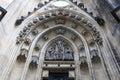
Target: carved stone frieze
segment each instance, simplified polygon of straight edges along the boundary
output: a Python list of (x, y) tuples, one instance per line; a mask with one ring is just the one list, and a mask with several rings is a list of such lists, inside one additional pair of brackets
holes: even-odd
[(69, 60), (67, 61), (74, 60), (73, 51), (71, 47), (66, 43), (64, 43), (66, 42), (60, 39), (58, 41), (57, 39), (54, 43), (50, 44), (52, 45), (48, 47), (46, 51), (45, 58), (45, 60), (49, 60), (52, 61), (50, 60), (55, 61), (62, 61), (67, 60), (65, 61)]

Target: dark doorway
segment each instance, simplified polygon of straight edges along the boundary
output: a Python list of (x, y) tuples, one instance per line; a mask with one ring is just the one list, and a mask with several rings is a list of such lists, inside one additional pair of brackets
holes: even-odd
[(48, 80), (68, 80), (69, 76), (68, 78), (68, 72), (63, 72), (65, 73), (59, 72), (49, 72), (49, 76)]

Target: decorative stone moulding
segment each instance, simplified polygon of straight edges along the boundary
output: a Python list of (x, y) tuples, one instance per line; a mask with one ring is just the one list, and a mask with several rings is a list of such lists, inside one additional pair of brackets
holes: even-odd
[(37, 7), (41, 8), (42, 7), (44, 6), (43, 3), (38, 3)]
[(23, 40), (24, 42), (24, 39), (20, 37), (17, 37), (16, 42), (16, 44), (20, 44)]
[(53, 16), (57, 16), (56, 11), (53, 11), (51, 15)]
[(21, 24), (24, 20), (25, 19), (17, 19), (15, 23), (15, 26), (17, 26)]
[(84, 46), (83, 45), (79, 45), (78, 47), (79, 51), (83, 51), (84, 50)]
[(76, 16), (76, 15), (71, 13), (69, 16), (72, 18), (75, 18)]
[(56, 34), (65, 34), (66, 30), (62, 28), (58, 28), (54, 31), (56, 31)]
[(85, 34), (86, 36), (88, 32), (85, 28), (84, 30), (82, 30), (81, 34), (85, 36)]
[(33, 36), (34, 35), (37, 35), (38, 34), (38, 30), (36, 29), (32, 31)]
[(24, 41), (25, 45), (29, 45), (31, 42), (32, 41), (28, 38), (24, 39)]
[(95, 43), (94, 39), (90, 39), (92, 40), (89, 40), (89, 44), (90, 46), (94, 46), (95, 44)]
[(90, 51), (91, 57), (92, 59), (93, 56), (97, 56), (98, 54), (98, 50), (94, 49)]
[(50, 37), (46, 34), (45, 34), (41, 37), (45, 40), (48, 40), (49, 38)]
[(33, 22), (35, 25), (39, 20), (38, 19), (34, 19)]
[(29, 22), (27, 26), (28, 27), (30, 28), (31, 27), (34, 25), (32, 22)]
[(104, 19), (97, 16), (96, 18), (95, 16), (95, 19), (100, 26), (104, 26), (105, 22)]
[(38, 17), (40, 21), (44, 19), (43, 15), (42, 15)]
[(87, 24), (87, 20), (84, 18), (83, 17), (81, 21), (83, 24)]
[(30, 29), (31, 28), (25, 27), (23, 28), (23, 32), (28, 32)]
[(51, 16), (48, 12), (46, 15), (45, 13), (45, 18), (49, 18)]
[[(84, 8), (84, 4), (82, 3), (77, 2), (79, 1), (69, 0), (76, 5), (81, 9), (87, 13), (96, 20), (99, 25), (102, 26), (106, 23), (105, 22), (104, 19), (103, 19), (99, 17), (94, 17), (92, 12), (88, 12), (87, 9), (88, 8)], [(79, 3), (79, 4), (78, 5), (78, 3)]]
[(86, 56), (80, 56), (80, 63), (83, 63), (87, 61), (87, 60)]
[(77, 35), (72, 35), (71, 38), (74, 42), (77, 38)]
[(79, 21), (82, 19), (81, 16), (77, 16), (75, 19)]
[(40, 49), (40, 45), (38, 44), (36, 44), (35, 49), (34, 47), (35, 51), (39, 51)]
[(57, 24), (65, 24), (65, 20), (63, 19), (58, 19), (54, 22)]
[(18, 55), (17, 60), (20, 62), (25, 62), (28, 54), (28, 50), (27, 50), (24, 48), (20, 50), (20, 55)]
[(32, 69), (36, 69), (38, 65), (39, 61), (39, 57), (37, 56), (32, 56), (32, 59), (29, 65), (29, 68)]
[(33, 13), (45, 5), (51, 1), (52, 0), (47, 1), (49, 2), (45, 1), (44, 0), (44, 5), (43, 3), (39, 3), (36, 8), (34, 8), (33, 12), (28, 12), (27, 16), (23, 16), (25, 17), (21, 16), (21, 18), (16, 20), (15, 25), (16, 26), (20, 25), (23, 21)]
[(95, 40), (98, 44), (99, 45), (103, 45), (103, 41), (102, 38), (98, 38)]
[(40, 8), (34, 8), (34, 12), (38, 10)]
[(27, 32), (20, 31), (19, 36), (20, 37), (22, 38), (25, 37), (26, 33)]
[[(95, 41), (100, 45), (102, 45), (102, 40), (100, 36), (101, 35), (96, 34), (96, 32), (98, 32), (95, 26), (87, 20), (87, 18), (79, 16), (80, 15), (75, 15), (75, 17), (73, 20), (73, 21), (76, 20), (79, 22), (82, 22), (86, 27), (90, 29), (95, 37)], [(46, 14), (44, 14), (43, 14), (39, 16), (34, 19), (34, 20), (27, 24), (28, 29), (32, 28), (31, 27), (36, 25), (38, 21), (39, 23), (41, 20), (41, 22), (46, 20), (45, 16)], [(63, 14), (67, 14), (65, 13), (69, 14), (69, 18), (70, 17), (72, 13), (73, 16), (71, 17), (74, 17), (74, 15), (73, 14), (75, 14), (66, 10), (64, 10), (64, 11), (59, 9), (55, 11), (51, 11), (48, 13), (47, 14), (52, 14), (51, 15), (54, 13), (56, 13), (53, 15), (55, 15), (59, 14), (57, 13), (61, 11), (63, 16), (65, 15)], [(55, 20), (56, 24), (65, 24), (65, 20), (61, 18), (57, 18), (56, 22)], [(19, 35), (19, 37), (23, 37), (22, 38), (28, 33), (24, 32), (26, 31), (26, 29), (22, 31), (21, 31)], [(60, 34), (63, 34), (62, 31), (65, 32), (62, 30), (61, 29)], [(49, 18), (53, 18), (53, 16), (50, 16)], [(59, 33), (59, 28), (58, 31)], [(85, 33), (84, 31), (83, 34)], [(46, 16), (48, 17), (48, 15)]]

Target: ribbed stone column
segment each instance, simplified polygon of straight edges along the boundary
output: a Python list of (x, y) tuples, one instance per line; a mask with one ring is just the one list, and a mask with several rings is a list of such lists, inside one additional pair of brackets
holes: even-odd
[(92, 79), (90, 80), (96, 80), (96, 77), (95, 77), (93, 68), (91, 60), (89, 48), (87, 44), (83, 46), (87, 47), (85, 48), (86, 52), (87, 61), (90, 74), (90, 75)]
[(42, 80), (42, 69), (44, 58), (44, 54), (45, 53), (41, 52), (40, 51), (39, 62), (36, 74), (35, 80)]
[(33, 49), (30, 49), (29, 53), (27, 54), (29, 54), (26, 61), (22, 74), (20, 80), (25, 80), (26, 79), (26, 75), (29, 67), (30, 62), (32, 57)]

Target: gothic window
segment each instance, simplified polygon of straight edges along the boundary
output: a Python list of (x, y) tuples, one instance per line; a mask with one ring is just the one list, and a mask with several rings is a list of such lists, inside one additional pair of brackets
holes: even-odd
[(72, 46), (69, 46), (64, 40), (58, 39), (60, 40), (57, 40), (54, 42), (47, 48), (45, 56), (45, 60), (50, 61), (73, 61), (74, 60), (73, 51), (71, 47)]

